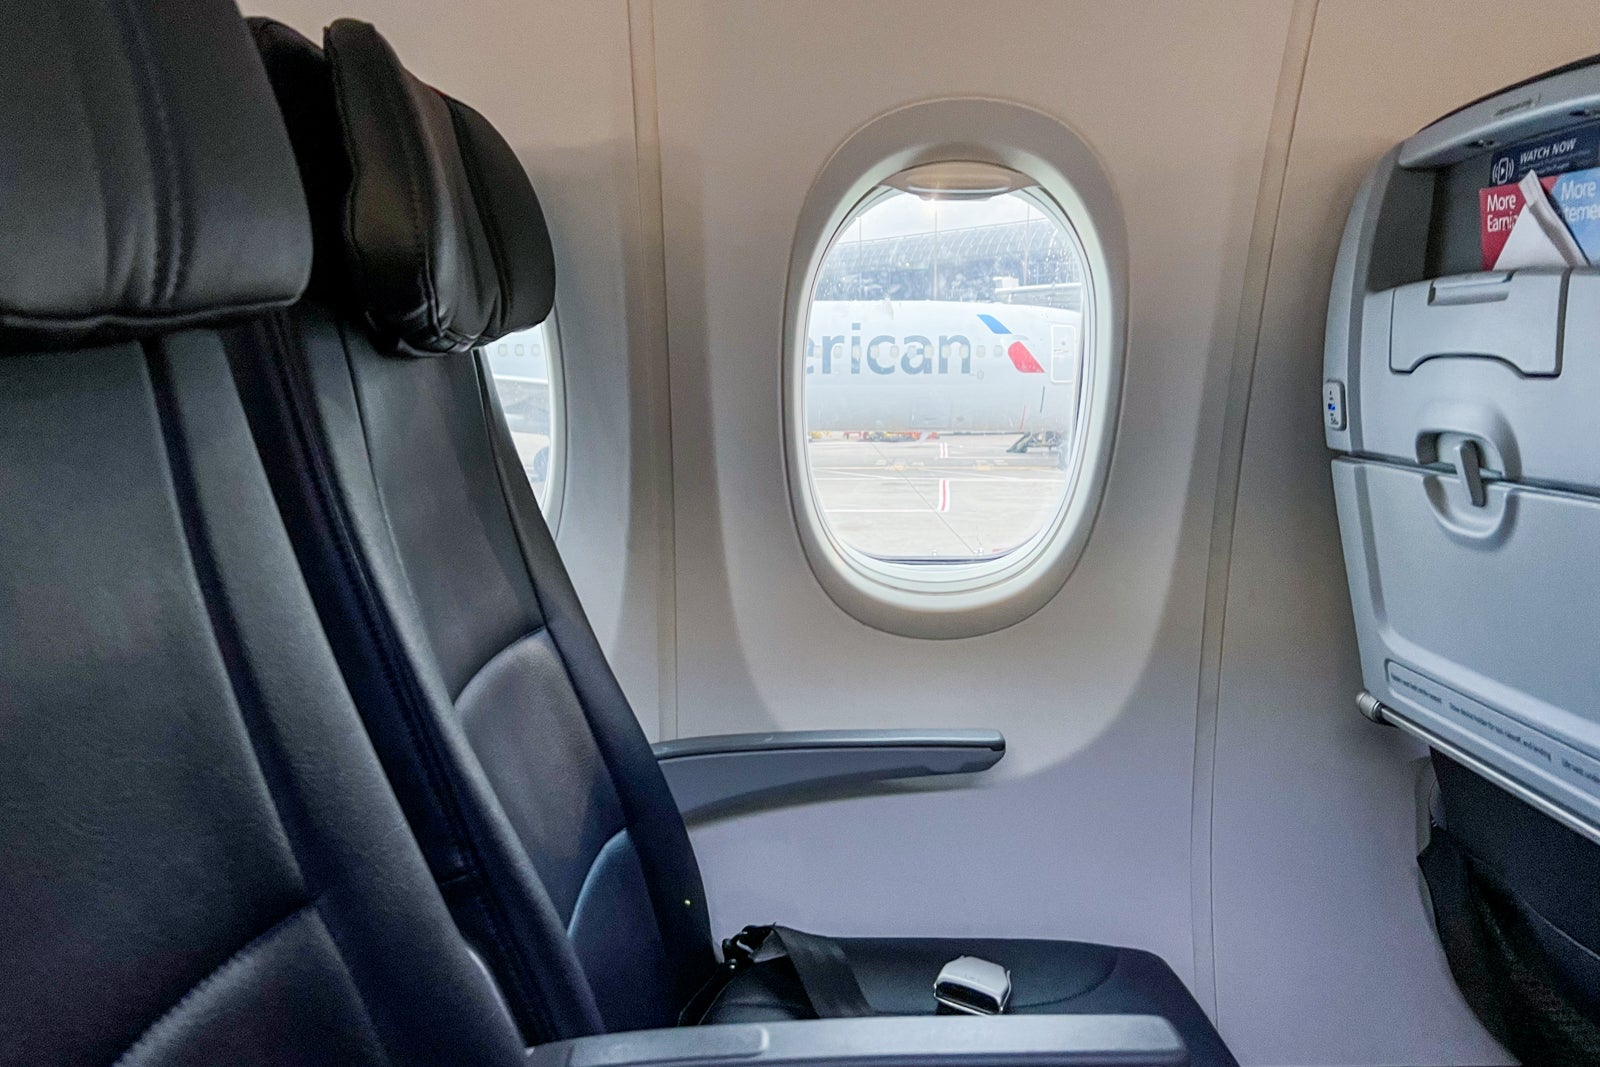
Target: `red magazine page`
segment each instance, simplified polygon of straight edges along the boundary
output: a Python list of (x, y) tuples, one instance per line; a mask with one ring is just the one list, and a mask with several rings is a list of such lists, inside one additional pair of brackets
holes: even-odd
[[(1518, 184), (1513, 183), (1480, 189), (1480, 237), (1482, 253), (1482, 270), (1493, 269), (1524, 203)], [(1558, 175), (1541, 176), (1541, 184), (1547, 193), (1557, 181)]]

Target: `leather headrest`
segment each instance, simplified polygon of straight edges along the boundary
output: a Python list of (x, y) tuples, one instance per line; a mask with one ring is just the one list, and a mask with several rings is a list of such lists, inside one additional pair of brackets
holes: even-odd
[(11, 0), (0, 45), (0, 346), (53, 349), (138, 336), (226, 319), (295, 300), (305, 286), (312, 253), (306, 206), (283, 123), (238, 11), (229, 0)]
[[(554, 301), (554, 256), (544, 218), (530, 181), (510, 147), (478, 112), (420, 82), (403, 68), (388, 42), (368, 23), (340, 19), (326, 30), (322, 56), (307, 40), (283, 26), (257, 20), (252, 28), (291, 128), (311, 200), (319, 247), (317, 292), (354, 308), (382, 348), (416, 356), (462, 352), (545, 319)], [(334, 138), (343, 144), (337, 166), (324, 161)], [(312, 99), (311, 85), (330, 93), (331, 109)], [(329, 247), (342, 258), (342, 277), (334, 278)]]

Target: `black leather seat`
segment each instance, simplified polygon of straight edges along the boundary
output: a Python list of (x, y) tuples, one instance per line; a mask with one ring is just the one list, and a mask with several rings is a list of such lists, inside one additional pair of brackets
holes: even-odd
[[(497, 974), (530, 1041), (671, 1024), (717, 971), (698, 868), (684, 826), (649, 747), (591, 631), (521, 469), (476, 346), (545, 318), (554, 296), (553, 253), (536, 197), (513, 153), (478, 113), (411, 78), (372, 26), (341, 20), (327, 30), (324, 51), (277, 23), (253, 27), (296, 144), (318, 228), (318, 272), (305, 305), (239, 332), (234, 363), (276, 492), (352, 691), (456, 919)], [(883, 1012), (931, 1013), (933, 979), (944, 962), (967, 951), (1008, 964), (1016, 977), (1018, 1011), (1163, 1013), (1181, 1030), (1199, 1066), (1234, 1062), (1200, 1009), (1168, 966), (1146, 952), (1067, 942), (852, 940), (844, 944), (870, 1003)], [(790, 1018), (809, 1014), (786, 959), (749, 967), (714, 999), (710, 1021)]]
[(385, 780), (324, 638), (257, 456), (215, 324), (295, 300), (311, 266), (310, 228), (287, 137), (244, 23), (227, 0), (13, 1), (0, 54), (0, 1064), (518, 1064), (519, 1036), (454, 926)]

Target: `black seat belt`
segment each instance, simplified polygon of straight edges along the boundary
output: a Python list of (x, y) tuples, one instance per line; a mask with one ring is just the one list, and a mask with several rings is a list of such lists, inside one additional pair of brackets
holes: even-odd
[(819, 1018), (845, 1018), (873, 1016), (877, 1014), (868, 1002), (849, 962), (836, 940), (781, 926), (772, 926), (767, 940), (776, 940), (787, 954), (812, 1005)]
[(724, 958), (730, 975), (751, 965), (787, 957), (793, 965), (805, 995), (818, 1018), (850, 1018), (874, 1016), (878, 1014), (869, 1004), (849, 962), (837, 940), (781, 926), (748, 926), (723, 943)]

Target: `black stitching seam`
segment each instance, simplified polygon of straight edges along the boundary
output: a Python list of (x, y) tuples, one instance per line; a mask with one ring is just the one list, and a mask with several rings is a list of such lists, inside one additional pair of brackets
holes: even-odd
[(17, 330), (35, 330), (44, 333), (67, 333), (75, 336), (86, 331), (123, 328), (168, 332), (203, 323), (214, 324), (220, 316), (227, 316), (228, 321), (247, 318), (257, 313), (278, 310), (291, 302), (291, 297), (267, 297), (250, 302), (209, 304), (180, 310), (120, 311), (100, 313), (54, 315), (33, 313), (0, 313), (0, 327)]
[[(487, 888), (489, 881), (483, 874), (482, 861), (469, 825), (462, 817), (453, 782), (442, 767), (431, 737), (419, 723), (426, 723), (425, 699), (415, 688), (415, 676), (397, 665), (406, 659), (372, 588), (372, 582), (333, 486), (334, 479), (325, 462), (325, 452), (314, 443), (321, 437), (309, 419), (301, 416), (314, 405), (301, 363), (287, 353), (300, 353), (297, 338), (287, 324), (287, 314), (273, 315), (271, 323), (286, 359), (271, 361), (281, 369), (282, 379), (293, 401), (287, 407), (299, 432), (311, 483), (340, 545), (335, 557), (355, 590), (368, 632), (376, 638), (384, 680), (390, 691), (401, 696), (402, 718), (412, 749), (422, 755), (422, 765), (432, 793), (439, 798), (447, 820), (465, 854), (467, 868), (451, 878), (470, 877)], [(502, 925), (505, 917), (496, 910), (484, 909), (490, 934), (501, 954), (522, 962), (514, 951), (509, 951)], [(521, 1001), (537, 1005), (527, 994), (522, 974), (512, 973)], [(548, 1018), (539, 1019), (552, 1037), (556, 1033)]]
[[(303, 804), (281, 767), (282, 754), (275, 755), (261, 736), (264, 731), (265, 705), (256, 676), (241, 648), (241, 636), (229, 592), (222, 580), (214, 546), (203, 521), (193, 461), (184, 432), (168, 361), (155, 342), (145, 341), (143, 347), (147, 374), (160, 428), (174, 500), (181, 524), (193, 578), (210, 625), (212, 638), (251, 751), (292, 857), (296, 874), (310, 898), (307, 905), (321, 899), (302, 859), (293, 826), (304, 826), (307, 819)], [(322, 920), (347, 972), (338, 931)], [(358, 988), (358, 1002), (368, 1027), (378, 1034)]]
[(175, 1002), (145, 1028), (142, 1032), (113, 1063), (113, 1067), (122, 1067), (137, 1060), (146, 1047), (159, 1039), (159, 1032), (167, 1022), (179, 1014), (190, 1002), (224, 979), (258, 951), (272, 941), (308, 912), (320, 918), (316, 910), (317, 901), (314, 899), (298, 906), (274, 922), (265, 930), (248, 941), (209, 973), (193, 985)]
[(351, 274), (359, 274), (363, 253), (355, 238), (354, 221), (357, 192), (363, 181), (363, 157), (357, 147), (348, 119), (345, 103), (345, 91), (341, 65), (337, 60), (337, 53), (330, 40), (325, 40), (328, 68), (333, 86), (336, 106), (335, 111), (341, 130), (346, 159), (350, 169), (350, 180), (345, 194), (341, 225), (344, 247), (357, 262)]
[(1047, 1000), (1027, 1002), (1016, 1006), (1035, 1009), (1047, 1006), (1065, 1004), (1082, 998), (1104, 987), (1124, 964), (1124, 954), (1118, 950), (1102, 975), (1088, 986), (1063, 996)]
[[(437, 298), (431, 275), (431, 262), (426, 236), (422, 231), (422, 208), (416, 163), (407, 134), (411, 128), (410, 109), (403, 100), (397, 102), (389, 79), (377, 79), (381, 91), (377, 94), (395, 125), (403, 165), (400, 169), (404, 176), (411, 208), (410, 230), (417, 266), (415, 279), (423, 302), (423, 314), (430, 329), (453, 342), (467, 343), (471, 340), (459, 336), (439, 322)], [(366, 257), (355, 239), (353, 226), (358, 189), (361, 185), (360, 146), (353, 133), (346, 106), (347, 90), (336, 48), (330, 50), (330, 64), (336, 95), (341, 105), (337, 110), (352, 171), (352, 178), (346, 198), (344, 225), (346, 244), (359, 262)], [(379, 333), (389, 332), (382, 324), (372, 323)], [(399, 72), (402, 78), (409, 77), (403, 70)]]
[(155, 304), (171, 304), (183, 271), (183, 244), (186, 236), (180, 174), (182, 167), (178, 160), (171, 122), (152, 46), (139, 12), (132, 10), (132, 0), (120, 0), (121, 17), (118, 22), (134, 73), (135, 90), (140, 101), (153, 180), (156, 185), (156, 258), (154, 268)]
[[(562, 649), (557, 630), (549, 624), (552, 619), (533, 573), (531, 550), (521, 514), (514, 504), (507, 469), (509, 461), (500, 432), (503, 420), (498, 418), (493, 387), (486, 378), (483, 360), (475, 360), (474, 364), (478, 379), (480, 403), (504, 503), (529, 575), (531, 587), (553, 647), (566, 668), (568, 656)], [(643, 820), (624, 790), (618, 787), (619, 774), (606, 745), (602, 742), (587, 700), (572, 679), (568, 668), (568, 681), (595, 741), (612, 787), (625, 816), (624, 830), (632, 833)], [(664, 903), (669, 891), (656, 888), (656, 880), (649, 877), (655, 865), (636, 847), (636, 857), (646, 876), (648, 896), (666, 947), (666, 934), (675, 929), (677, 912)], [(670, 895), (675, 898), (680, 890), (674, 885)]]
[[(420, 186), (426, 177), (421, 174), (410, 140), (412, 110), (406, 97), (406, 79), (410, 77), (403, 69), (396, 72), (399, 78), (377, 80), (380, 91), (377, 95), (395, 122), (396, 142), (400, 149), (408, 194), (412, 208), (411, 222), (412, 242), (419, 263), (417, 278), (424, 302), (423, 310), (428, 326), (437, 333), (449, 333), (440, 323), (437, 293), (434, 287), (428, 234), (424, 230), (422, 198)], [(425, 119), (418, 113), (415, 124), (421, 126)]]
[[(111, 212), (104, 207), (107, 176), (102, 171), (102, 162), (112, 154), (107, 144), (107, 131), (94, 106), (90, 103), (85, 75), (85, 63), (92, 58), (85, 55), (83, 42), (74, 36), (71, 51), (71, 72), (83, 127), (89, 136), (97, 194), (102, 205), (100, 221), (102, 240), (106, 249), (114, 248), (116, 242), (114, 234), (120, 228), (112, 222)], [(59, 4), (54, 13), (59, 24), (66, 13)], [(0, 316), (0, 324), (12, 326), (11, 316)]]
[(308, 412), (315, 409), (310, 387), (304, 376), (303, 353), (284, 312), (266, 320), (279, 358), (270, 359), (291, 401), (285, 406), (304, 455), (308, 479), (338, 541), (335, 558), (355, 591), (368, 633), (374, 635), (385, 685), (400, 698), (402, 718), (412, 749), (419, 754), (425, 775), (468, 862), (466, 873), (478, 881), (490, 906), (483, 908), (489, 932), (501, 957), (511, 959), (519, 966), (510, 973), (518, 999), (533, 1012), (549, 1040), (561, 1036), (541, 1000), (529, 991), (529, 964), (506, 934), (503, 906), (485, 873), (481, 852), (469, 821), (463, 818), (461, 802), (428, 729), (425, 697), (417, 689), (414, 675), (403, 667), (407, 659), (380, 603), (370, 574), (365, 566), (346, 512), (339, 504), (333, 475), (326, 462), (326, 444)]
[(498, 316), (491, 315), (491, 322), (485, 325), (485, 334), (504, 326), (512, 312), (512, 291), (509, 258), (503, 243), (502, 236), (491, 215), (487, 184), (481, 172), (476, 157), (466, 148), (470, 138), (465, 137), (465, 125), (461, 110), (464, 105), (446, 96), (445, 103), (450, 115), (462, 165), (473, 197), (477, 215), (484, 229), (490, 247), (491, 261), (496, 276), (497, 290), (495, 304), (499, 312)]
[[(723, 968), (718, 968), (706, 982), (723, 981), (722, 985), (714, 994), (702, 1013), (694, 1020), (680, 1020), (680, 1025), (689, 1025), (696, 1026), (705, 1024), (707, 1020), (711, 1019), (723, 999), (735, 984), (736, 975), (731, 975)], [(773, 993), (768, 999), (752, 998), (759, 1006), (788, 1009), (793, 1003)]]

